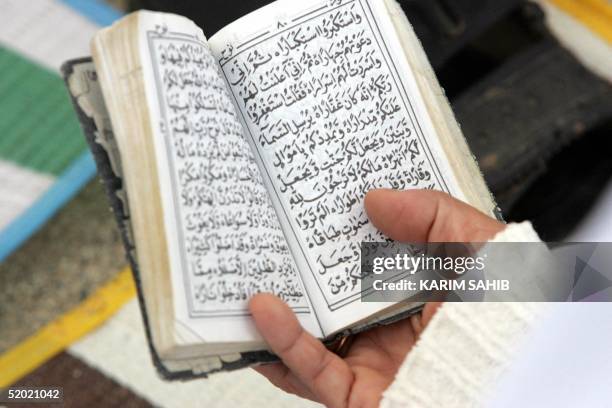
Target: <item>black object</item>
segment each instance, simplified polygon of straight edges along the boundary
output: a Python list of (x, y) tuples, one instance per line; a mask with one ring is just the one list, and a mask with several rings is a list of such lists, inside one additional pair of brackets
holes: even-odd
[(453, 55), (478, 36), (489, 27), (517, 8), (523, 0), (398, 0), (411, 23), (427, 54), (434, 69), (440, 68)]
[(555, 155), (546, 165), (547, 169), (543, 174), (529, 185), (508, 212), (508, 218), (518, 220), (529, 219), (544, 241), (560, 241), (566, 238), (592, 208), (604, 189), (609, 184), (612, 173), (612, 162), (611, 158), (612, 148), (612, 118), (610, 120), (582, 135)]
[(473, 152), (477, 156), (480, 166), (502, 209), (509, 211), (513, 205), (524, 193), (531, 183), (547, 170), (547, 164), (557, 152), (585, 134), (590, 129), (596, 128), (612, 116), (612, 86), (592, 74), (576, 61), (574, 57), (552, 40), (547, 40), (536, 45), (508, 61), (501, 67), (455, 100), (453, 104), (455, 112)]
[[(612, 132), (612, 85), (589, 71), (549, 33), (543, 24), (543, 14), (535, 4), (525, 4), (491, 27), (465, 49), (453, 56), (440, 72), (441, 81), (452, 94), (453, 107), (468, 143), (478, 160), (486, 180), (508, 221), (532, 220), (541, 237), (549, 241), (563, 240), (579, 223), (595, 202), (612, 175), (609, 156), (612, 151), (601, 136)], [(475, 59), (482, 70), (468, 85), (462, 84), (456, 72), (466, 72)]]

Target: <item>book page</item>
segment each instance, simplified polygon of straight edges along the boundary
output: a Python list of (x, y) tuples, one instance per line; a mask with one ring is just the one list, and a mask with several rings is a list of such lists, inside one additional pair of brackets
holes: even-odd
[(152, 110), (155, 147), (159, 172), (166, 227), (170, 249), (177, 336), (182, 344), (197, 344), (203, 342), (243, 342), (260, 340), (248, 316), (247, 303), (251, 296), (260, 292), (275, 293), (290, 305), (311, 332), (320, 334), (298, 273), (265, 187), (252, 150), (244, 138), (244, 131), (216, 62), (201, 31), (186, 18), (147, 12), (140, 20), (140, 40), (145, 82), (151, 86), (146, 90), (148, 103)]
[(325, 334), (338, 330), (390, 305), (379, 303), (361, 303), (360, 298), (360, 242), (388, 240), (369, 223), (363, 205), (363, 197), (373, 188), (416, 189), (437, 189), (462, 198), (462, 193), (439, 143), (413, 76), (382, 0), (280, 0), (226, 27), (210, 39), (211, 47), (218, 59), (248, 132), (251, 144), (265, 165), (264, 176), (316, 312), (322, 322)]

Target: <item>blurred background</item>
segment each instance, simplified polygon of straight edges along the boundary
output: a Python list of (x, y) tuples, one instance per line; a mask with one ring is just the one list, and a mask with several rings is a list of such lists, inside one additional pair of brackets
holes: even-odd
[[(95, 32), (131, 10), (142, 8), (180, 13), (194, 20), (209, 36), (228, 23), (265, 4), (266, 0), (113, 0), (0, 0), (0, 388), (13, 384), (37, 386), (62, 385), (67, 406), (282, 406), (311, 405), (275, 391), (263, 380), (248, 370), (183, 384), (162, 383), (149, 361), (134, 290), (118, 231), (59, 73), (59, 66), (67, 59), (89, 55), (89, 41)], [(612, 241), (612, 2), (605, 0), (403, 0), (399, 1), (419, 36), (506, 221), (531, 220), (542, 239), (550, 241)]]

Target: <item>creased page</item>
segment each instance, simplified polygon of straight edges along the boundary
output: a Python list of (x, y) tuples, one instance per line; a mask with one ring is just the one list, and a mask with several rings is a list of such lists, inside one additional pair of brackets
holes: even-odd
[(369, 223), (363, 205), (363, 197), (371, 189), (384, 187), (398, 189), (435, 189), (462, 196), (433, 130), (430, 120), (383, 3), (375, 0), (311, 0), (303, 1), (281, 0), (230, 25), (211, 38), (210, 43), (226, 77), (253, 146), (266, 168), (265, 177), (294, 255), (297, 259), (310, 296), (327, 334), (390, 305), (360, 302), (360, 242), (365, 241), (383, 241), (387, 239)]
[(250, 296), (260, 292), (272, 292), (285, 299), (313, 333), (320, 333), (311, 313), (309, 303), (250, 147), (243, 137), (244, 132), (217, 64), (200, 29), (188, 20), (176, 16), (148, 13), (141, 20), (141, 55), (146, 82), (152, 85), (147, 91), (147, 98), (153, 111), (156, 153), (159, 170), (166, 226), (173, 268), (172, 278), (177, 335), (182, 343), (255, 341), (260, 339), (248, 316), (247, 303)]

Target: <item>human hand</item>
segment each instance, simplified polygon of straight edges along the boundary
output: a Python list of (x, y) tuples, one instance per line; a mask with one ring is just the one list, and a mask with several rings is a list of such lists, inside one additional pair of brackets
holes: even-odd
[[(432, 318), (440, 303), (427, 303), (421, 317), (414, 317), (386, 326), (376, 328), (357, 335), (346, 356), (342, 358), (326, 349), (322, 343), (303, 329), (289, 307), (277, 297), (267, 294), (260, 294), (251, 299), (249, 306), (257, 328), (273, 352), (279, 356), (282, 362), (254, 368), (278, 387), (290, 393), (322, 403), (329, 407), (371, 407), (378, 406), (384, 390), (391, 384), (399, 367), (417, 339), (420, 332)], [(406, 191), (374, 190), (365, 197), (365, 206), (369, 218), (378, 229), (394, 240), (408, 242), (484, 242), (505, 228), (503, 224), (481, 213), (468, 205), (440, 192), (417, 190)]]

